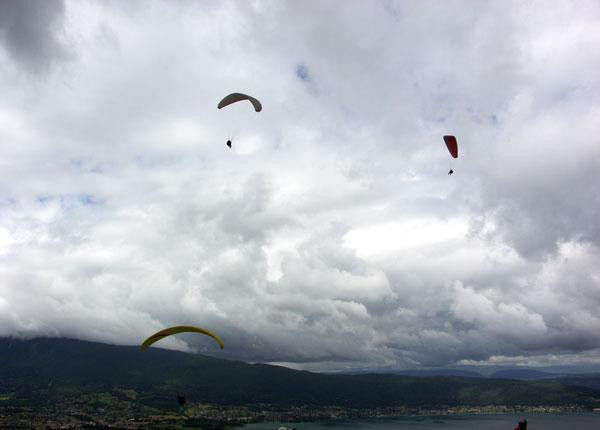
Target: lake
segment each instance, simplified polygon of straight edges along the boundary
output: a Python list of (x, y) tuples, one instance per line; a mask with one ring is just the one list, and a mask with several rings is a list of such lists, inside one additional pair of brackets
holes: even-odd
[(243, 430), (276, 430), (280, 427), (293, 428), (300, 430), (330, 430), (334, 429), (355, 430), (455, 430), (463, 429), (468, 430), (478, 429), (493, 430), (513, 430), (522, 416), (526, 417), (528, 421), (528, 430), (600, 430), (600, 413), (591, 413), (527, 414), (523, 415), (513, 414), (440, 416), (412, 416), (381, 420), (364, 420), (333, 422), (295, 423), (263, 423), (244, 426)]

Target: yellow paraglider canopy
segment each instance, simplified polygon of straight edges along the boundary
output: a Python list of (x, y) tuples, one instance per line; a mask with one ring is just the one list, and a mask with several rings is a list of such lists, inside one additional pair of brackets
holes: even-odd
[(211, 337), (217, 341), (221, 349), (225, 348), (224, 347), (224, 343), (220, 336), (212, 332), (199, 327), (189, 326), (176, 326), (164, 329), (154, 334), (149, 337), (142, 343), (141, 347), (141, 351), (145, 350), (153, 344), (158, 341), (164, 338), (175, 334), (187, 332), (193, 332), (203, 334)]

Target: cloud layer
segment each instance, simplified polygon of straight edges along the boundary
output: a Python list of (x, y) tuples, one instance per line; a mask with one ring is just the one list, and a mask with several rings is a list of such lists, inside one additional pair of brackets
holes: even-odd
[[(160, 345), (252, 361), (262, 361), (318, 370), (379, 369), (460, 364), (596, 362), (600, 345), (600, 224), (600, 137), (600, 8), (596, 2), (563, 2), (550, 9), (541, 2), (480, 3), (452, 1), (436, 5), (387, 2), (281, 2), (154, 2), (134, 6), (117, 2), (46, 2), (39, 8), (28, 2), (3, 2), (0, 17), (0, 80), (7, 83), (0, 104), (0, 336), (65, 336), (123, 344), (137, 344), (154, 331), (171, 324), (195, 324), (215, 330), (225, 339), (226, 349), (219, 352), (209, 340), (197, 336), (170, 338)], [(244, 103), (216, 110), (219, 99), (236, 90), (257, 96), (265, 107), (259, 115)], [(457, 134), (461, 157), (452, 161), (440, 137)]]

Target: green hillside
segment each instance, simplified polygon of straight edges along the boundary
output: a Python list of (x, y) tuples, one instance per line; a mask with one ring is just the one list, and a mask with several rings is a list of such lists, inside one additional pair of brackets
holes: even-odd
[(65, 339), (38, 339), (30, 340), (0, 339), (0, 397), (3, 403), (15, 404), (36, 402), (51, 403), (67, 397), (89, 395), (93, 393), (110, 392), (149, 406), (163, 408), (176, 408), (173, 400), (175, 393), (184, 393), (189, 402), (234, 405), (270, 404), (279, 407), (292, 407), (301, 405), (336, 406), (351, 408), (391, 407), (401, 405), (416, 407), (439, 407), (501, 405), (580, 405), (588, 408), (600, 406), (600, 392), (591, 388), (568, 386), (556, 380), (530, 381), (456, 377), (417, 377), (381, 374), (353, 375), (326, 375), (260, 364), (250, 364), (155, 348), (142, 353), (137, 346), (119, 346)]

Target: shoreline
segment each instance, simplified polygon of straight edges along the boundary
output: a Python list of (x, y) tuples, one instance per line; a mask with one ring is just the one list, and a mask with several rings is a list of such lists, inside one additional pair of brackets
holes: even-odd
[(69, 429), (93, 426), (97, 428), (126, 429), (138, 429), (156, 426), (167, 429), (195, 426), (215, 430), (261, 424), (284, 423), (304, 423), (358, 421), (368, 420), (372, 421), (422, 417), (447, 417), (520, 414), (529, 415), (571, 414), (582, 413), (597, 414), (600, 418), (600, 412), (594, 412), (592, 408), (576, 405), (553, 406), (549, 405), (528, 406), (524, 405), (507, 406), (501, 405), (446, 407), (411, 407), (403, 406), (380, 408), (367, 408), (317, 407), (308, 405), (292, 408), (282, 408), (271, 405), (238, 406), (234, 405), (191, 404), (179, 412), (171, 411), (148, 410), (127, 416), (117, 414), (112, 410), (100, 409), (93, 411), (72, 407), (47, 409), (24, 407), (10, 411), (0, 408), (0, 428), (20, 428)]

